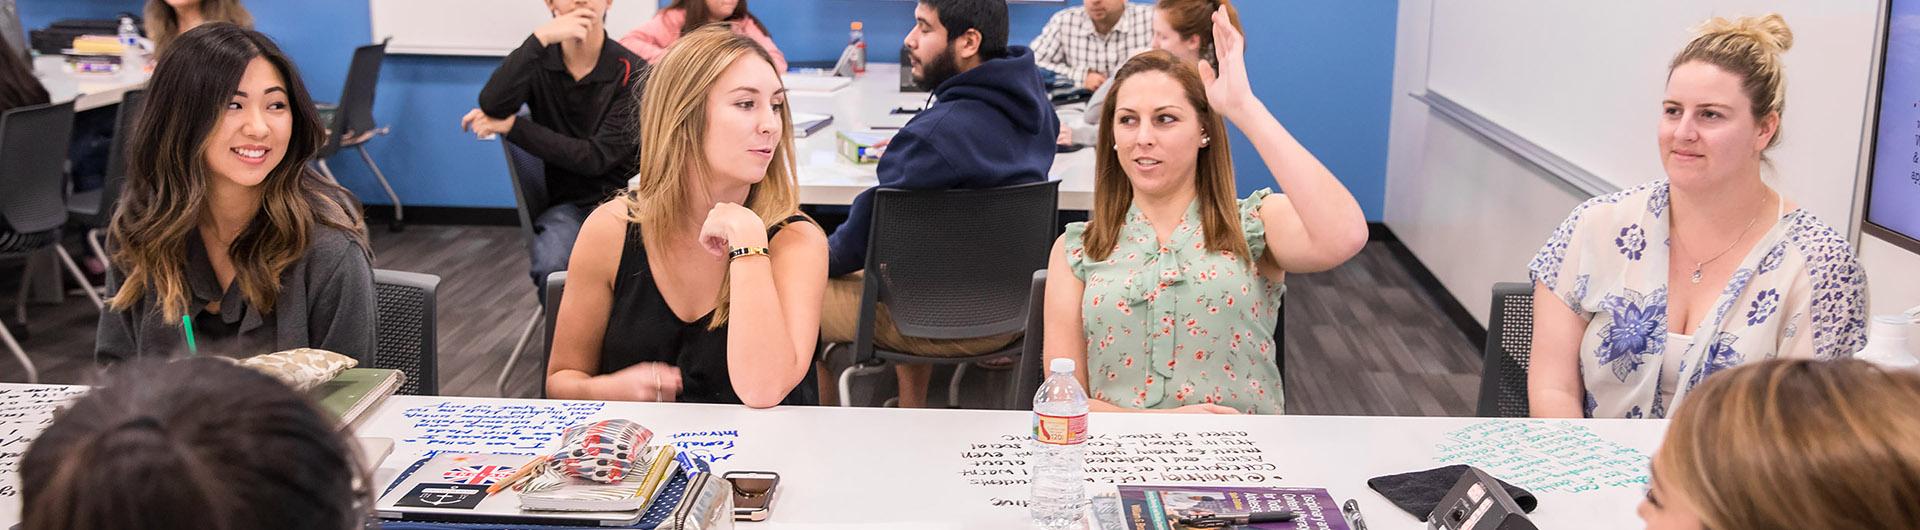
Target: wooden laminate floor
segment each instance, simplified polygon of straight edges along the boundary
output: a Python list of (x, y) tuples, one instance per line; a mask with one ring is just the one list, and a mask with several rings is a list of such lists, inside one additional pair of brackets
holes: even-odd
[[(1284, 350), (1288, 353), (1287, 410), (1296, 414), (1380, 415), (1470, 415), (1474, 408), (1480, 369), (1480, 347), (1469, 342), (1382, 242), (1373, 242), (1350, 263), (1329, 272), (1290, 276)], [(378, 223), (372, 228), (377, 267), (441, 275), (439, 295), (439, 386), (445, 395), (493, 396), (495, 378), (536, 305), (524, 245), (518, 227), (416, 225), (394, 234)], [(39, 367), (42, 382), (86, 384), (95, 378), (91, 360), (96, 314), (91, 305), (74, 295), (57, 305), (29, 305), (29, 323), (21, 343)], [(998, 406), (1004, 400), (1009, 372), (972, 370), (965, 376), (961, 404), (972, 407)], [(856, 378), (854, 403), (876, 404), (891, 396), (893, 385), (890, 373)], [(19, 337), (12, 310), (19, 266), (0, 263), (0, 313)], [(536, 359), (522, 358), (509, 382), (508, 396), (531, 396), (541, 378), (534, 374)], [(25, 372), (8, 356), (0, 355), (0, 381), (25, 381)], [(948, 370), (937, 370), (932, 401), (943, 404)], [(531, 354), (545, 355), (537, 345)]]

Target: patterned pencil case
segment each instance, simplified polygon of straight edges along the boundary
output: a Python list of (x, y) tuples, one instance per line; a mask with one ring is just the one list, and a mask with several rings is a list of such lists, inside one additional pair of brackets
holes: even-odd
[(330, 380), (346, 370), (355, 367), (358, 363), (357, 359), (329, 351), (310, 348), (299, 348), (291, 350), (259, 355), (238, 361), (242, 365), (262, 372), (272, 376), (298, 391), (304, 392)]
[(648, 465), (647, 443), (652, 439), (652, 432), (634, 421), (616, 419), (576, 425), (563, 430), (560, 449), (552, 455), (549, 466), (561, 475), (611, 484), (619, 483), (633, 473), (644, 471)]

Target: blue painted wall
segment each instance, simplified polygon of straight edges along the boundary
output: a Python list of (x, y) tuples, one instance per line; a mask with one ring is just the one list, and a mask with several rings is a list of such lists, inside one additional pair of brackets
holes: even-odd
[[(1383, 203), (1397, 1), (1316, 2), (1293, 0), (1253, 0), (1238, 3), (1245, 25), (1254, 29), (1250, 36), (1251, 78), (1271, 110), (1352, 189), (1371, 220), (1379, 220)], [(499, 144), (479, 141), (458, 130), (458, 119), (468, 110), (498, 59), (393, 55), (384, 63), (375, 116), (394, 131), (367, 146), (407, 205), (511, 208), (514, 202)], [(337, 100), (353, 47), (367, 43), (371, 33), (368, 9), (356, 0), (257, 0), (249, 3), (259, 29), (275, 38), (295, 60), (317, 101)], [(897, 0), (758, 0), (751, 5), (792, 62), (833, 61), (844, 42), (850, 13), (856, 13), (865, 25), (875, 62), (886, 62), (912, 25), (913, 2)], [(105, 18), (121, 11), (139, 11), (140, 0), (21, 0), (19, 8), (27, 28), (42, 27), (61, 18)], [(389, 203), (358, 156), (349, 150), (328, 161), (342, 183), (372, 205)], [(1275, 184), (1250, 145), (1236, 132), (1233, 143), (1241, 193)], [(1010, 40), (1022, 44), (1036, 36), (1057, 5), (1013, 5)]]

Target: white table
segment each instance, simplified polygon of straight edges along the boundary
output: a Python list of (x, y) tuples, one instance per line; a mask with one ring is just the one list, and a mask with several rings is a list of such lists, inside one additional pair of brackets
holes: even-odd
[(50, 94), (50, 99), (55, 102), (74, 100), (76, 112), (118, 104), (126, 92), (144, 87), (150, 75), (146, 70), (124, 71), (114, 74), (77, 74), (70, 71), (62, 55), (49, 55), (35, 57), (34, 66), (36, 75)]
[[(1022, 411), (909, 410), (866, 408), (781, 407), (768, 410), (716, 405), (577, 402), (397, 396), (388, 400), (356, 431), (359, 436), (395, 438), (398, 445), (375, 475), (382, 486), (428, 449), (534, 453), (564, 425), (587, 419), (630, 418), (656, 431), (655, 440), (683, 441), (716, 458), (715, 470), (772, 470), (783, 476), (771, 521), (741, 527), (768, 529), (1026, 529), (1026, 509), (994, 502), (1027, 499), (1026, 485), (976, 485), (968, 480), (1023, 475), (1024, 462), (1007, 466), (991, 444), (1017, 444), (1029, 430), (1030, 414)], [(1566, 462), (1587, 461), (1593, 451), (1634, 455), (1607, 473), (1620, 478), (1623, 466), (1644, 482), (1644, 461), (1664, 433), (1665, 421), (1613, 420), (1536, 421), (1445, 418), (1296, 416), (1280, 417), (1094, 414), (1089, 422), (1094, 435), (1153, 433), (1202, 435), (1210, 431), (1237, 431), (1259, 449), (1272, 470), (1245, 474), (1269, 485), (1327, 488), (1337, 502), (1357, 498), (1372, 529), (1408, 529), (1425, 527), (1364, 485), (1369, 477), (1441, 467), (1440, 454), (1471, 455), (1479, 452), (1503, 463), (1480, 465), (1510, 481), (1533, 470), (1535, 483)], [(1574, 493), (1575, 486), (1533, 486), (1541, 505), (1531, 517), (1540, 528), (1558, 529), (1639, 527), (1634, 510), (1643, 493), (1638, 482), (1627, 481)], [(1513, 439), (1538, 439), (1548, 431), (1585, 433), (1587, 443), (1533, 446), (1530, 457), (1499, 456), (1533, 442), (1494, 443), (1491, 436), (1472, 446), (1451, 442), (1448, 433), (1467, 429), (1479, 432), (1532, 430)], [(1107, 479), (1165, 483), (1153, 471), (1108, 463)], [(451, 416), (462, 418), (437, 428), (423, 427)], [(563, 413), (529, 421), (541, 409)]]
[[(879, 127), (900, 127), (911, 116), (890, 114), (892, 109), (900, 107), (918, 108), (926, 105), (929, 93), (920, 92), (904, 93), (899, 90), (899, 64), (871, 64), (866, 73), (846, 87), (830, 92), (789, 91), (788, 100), (792, 111), (833, 115), (833, 123), (805, 138), (797, 138), (795, 146), (801, 204), (847, 205), (861, 192), (877, 185), (876, 164), (855, 164), (838, 155), (836, 135), (839, 131), (861, 131)], [(1060, 209), (1091, 210), (1095, 161), (1090, 148), (1076, 152), (1057, 155), (1050, 174), (1052, 179), (1061, 181), (1059, 201)]]

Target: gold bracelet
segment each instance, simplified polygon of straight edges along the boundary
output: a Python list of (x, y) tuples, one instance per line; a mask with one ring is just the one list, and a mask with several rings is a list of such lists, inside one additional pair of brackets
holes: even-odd
[(770, 253), (768, 247), (736, 247), (729, 252), (729, 262), (737, 260), (743, 257), (757, 255), (768, 256)]

